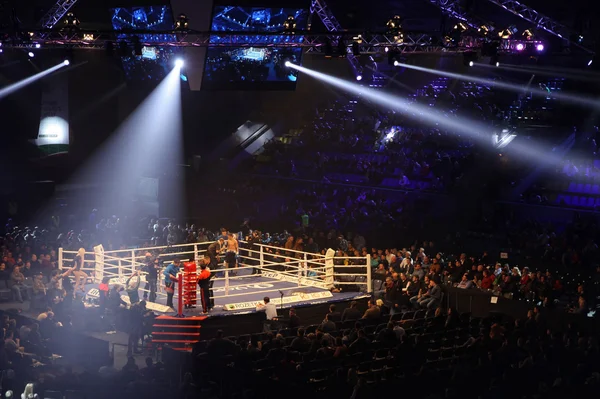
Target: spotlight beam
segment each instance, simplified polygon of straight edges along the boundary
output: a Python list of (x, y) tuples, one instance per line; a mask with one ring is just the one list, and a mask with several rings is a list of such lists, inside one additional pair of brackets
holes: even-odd
[[(520, 66), (516, 66), (508, 64), (501, 64), (499, 68), (511, 71), (518, 72), (526, 74), (530, 74), (534, 73), (538, 75), (554, 77), (559, 73), (565, 78), (577, 81), (594, 82), (600, 82), (600, 74), (592, 75), (588, 75), (581, 73), (558, 72), (554, 72), (540, 68), (534, 69), (528, 68), (524, 68)], [(488, 67), (487, 65), (481, 64), (476, 64), (479, 66)]]
[[(491, 126), (485, 125), (468, 118), (442, 115), (436, 112), (432, 112), (430, 108), (416, 103), (412, 103), (402, 98), (338, 78), (291, 63), (290, 67), (331, 85), (346, 92), (354, 94), (382, 107), (399, 112), (409, 118), (436, 128), (447, 130), (455, 134), (465, 136), (490, 148)], [(562, 161), (562, 157), (558, 156), (553, 148), (547, 145), (529, 140), (529, 144), (522, 144), (515, 142), (511, 144), (511, 151), (525, 159), (531, 160), (539, 164), (557, 164)]]
[[(464, 81), (470, 82), (474, 82), (491, 86), (513, 92), (518, 93), (522, 92), (523, 88), (522, 85), (513, 84), (504, 82), (500, 82), (478, 77), (443, 71), (407, 64), (400, 63), (401, 66), (411, 69)], [(589, 97), (579, 96), (567, 93), (558, 93), (554, 92), (553, 96), (558, 99), (575, 105), (579, 105), (588, 108), (600, 109), (600, 102), (597, 100)], [(548, 98), (548, 93), (544, 90), (536, 88), (530, 88), (529, 91), (534, 95), (544, 98)], [(475, 65), (486, 65), (479, 63)]]
[(10, 85), (0, 89), (0, 99), (5, 97), (34, 82), (66, 66), (62, 61), (61, 63), (50, 68), (46, 70), (40, 72), (32, 76)]

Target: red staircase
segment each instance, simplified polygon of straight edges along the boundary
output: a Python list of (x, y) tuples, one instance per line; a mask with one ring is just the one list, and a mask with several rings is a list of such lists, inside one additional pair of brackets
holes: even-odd
[(192, 345), (200, 340), (200, 336), (201, 322), (208, 318), (205, 316), (183, 317), (185, 318), (161, 315), (155, 319), (155, 324), (153, 324), (152, 343), (157, 345), (160, 349), (163, 345), (168, 345), (175, 350), (182, 351), (190, 351)]

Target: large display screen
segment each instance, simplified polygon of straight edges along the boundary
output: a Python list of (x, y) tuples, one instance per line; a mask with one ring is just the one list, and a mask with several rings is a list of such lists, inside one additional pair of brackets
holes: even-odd
[[(134, 48), (130, 46), (126, 55), (121, 54), (122, 65), (128, 82), (141, 83), (158, 83), (172, 70), (175, 58), (182, 54), (181, 48), (167, 45), (150, 45), (154, 43), (165, 43), (175, 41), (176, 37), (172, 34), (160, 33), (167, 31), (172, 31), (174, 27), (174, 21), (172, 11), (169, 5), (153, 6), (122, 8), (111, 9), (112, 23), (113, 29), (117, 31), (137, 30), (156, 31), (156, 34), (144, 34), (136, 35), (141, 43), (145, 43), (141, 50), (141, 55), (135, 55)], [(117, 40), (127, 40), (131, 45), (132, 35), (128, 33), (117, 33)], [(187, 81), (186, 77), (182, 74), (182, 80)]]
[[(228, 6), (215, 6), (211, 27), (212, 32), (241, 32), (234, 37), (240, 44), (259, 41), (258, 46), (234, 47), (222, 45), (231, 41), (231, 37), (212, 35), (210, 41), (213, 45), (208, 48), (203, 79), (203, 88), (212, 89), (295, 89), (298, 71), (285, 67), (285, 62), (301, 63), (302, 48), (296, 47), (280, 46), (286, 43), (301, 43), (304, 39), (302, 35), (277, 35), (285, 30), (284, 23), (290, 15), (294, 17), (297, 32), (307, 29), (308, 10), (302, 9)], [(268, 34), (258, 36), (251, 34), (245, 36), (243, 32), (259, 32)]]

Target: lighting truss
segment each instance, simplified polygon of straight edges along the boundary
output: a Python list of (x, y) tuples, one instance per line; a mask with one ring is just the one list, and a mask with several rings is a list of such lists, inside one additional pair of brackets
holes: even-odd
[(50, 10), (43, 17), (40, 22), (40, 26), (46, 29), (50, 29), (54, 27), (57, 23), (61, 21), (66, 14), (75, 4), (78, 0), (58, 0)]
[[(167, 34), (171, 40), (163, 42), (140, 42), (145, 46), (200, 47), (294, 47), (306, 48), (308, 52), (321, 52), (327, 43), (339, 40), (351, 40), (357, 34), (348, 32), (321, 33), (305, 32), (295, 32), (303, 37), (303, 42), (286, 41), (284, 37), (293, 35), (269, 32), (265, 33), (257, 32), (250, 34), (246, 32), (193, 32), (167, 31), (163, 32), (139, 30), (125, 31), (103, 31), (81, 30), (76, 31), (62, 30), (46, 30), (35, 32), (21, 32), (19, 37), (28, 36), (28, 41), (5, 40), (2, 48), (33, 48), (39, 45), (41, 49), (63, 48), (78, 49), (105, 49), (107, 41), (115, 43), (123, 40), (133, 44), (133, 37), (142, 37), (146, 34), (162, 37)], [(445, 48), (433, 42), (428, 34), (405, 32), (402, 43), (398, 43), (393, 36), (383, 34), (363, 35), (360, 51), (366, 54), (381, 53), (393, 49), (400, 52), (416, 53), (421, 52), (435, 53), (464, 51), (466, 48)], [(272, 36), (280, 38), (278, 43), (273, 43)], [(120, 39), (116, 36), (122, 36), (122, 34), (130, 39)]]
[[(316, 13), (319, 17), (327, 30), (332, 33), (337, 33), (344, 32), (340, 24), (335, 17), (324, 0), (312, 0), (310, 9), (311, 13)], [(354, 54), (350, 46), (346, 46), (346, 57), (357, 75), (362, 74), (362, 68), (359, 61)], [(342, 35), (334, 39), (336, 45), (345, 39)]]
[(514, 0), (487, 0), (497, 5), (527, 21), (533, 24), (536, 28), (544, 30), (547, 32), (564, 40), (570, 44), (574, 45), (591, 54), (595, 52), (570, 39), (575, 33), (565, 26), (548, 17), (541, 14), (529, 7)]
[(442, 10), (443, 13), (448, 16), (462, 21), (471, 28), (477, 30), (482, 25), (475, 21), (470, 18), (460, 5), (460, 0), (429, 0), (429, 2), (435, 5)]

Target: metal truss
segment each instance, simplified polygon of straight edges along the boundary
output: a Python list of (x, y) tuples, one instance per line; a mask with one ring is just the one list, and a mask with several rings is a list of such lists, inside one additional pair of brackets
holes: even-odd
[(41, 20), (40, 23), (41, 26), (46, 29), (50, 29), (54, 27), (67, 13), (75, 4), (78, 0), (58, 0), (54, 5), (44, 16)]
[(543, 30), (568, 42), (569, 44), (574, 45), (591, 54), (594, 54), (594, 51), (587, 48), (578, 43), (571, 40), (571, 37), (577, 34), (565, 26), (541, 14), (525, 5), (513, 0), (487, 0), (501, 7), (515, 15), (533, 24), (535, 28)]
[[(105, 49), (107, 42), (112, 42), (115, 50), (117, 50), (117, 43), (123, 41), (132, 44), (134, 38), (141, 38), (140, 44), (146, 46), (197, 47), (295, 47), (305, 48), (307, 52), (323, 52), (326, 45), (339, 40), (352, 40), (355, 34), (346, 32), (332, 33), (318, 33), (306, 32), (296, 35), (276, 33), (214, 32), (190, 32), (184, 33), (176, 31), (159, 32), (155, 31), (88, 31), (84, 30), (70, 31), (63, 30), (57, 31), (46, 30), (37, 32), (22, 32), (16, 37), (27, 37), (26, 40), (11, 39), (3, 41), (3, 48), (31, 48), (52, 49), (60, 48), (67, 49)], [(405, 32), (401, 44), (392, 36), (383, 34), (361, 35), (360, 51), (365, 54), (384, 53), (391, 50), (405, 53), (436, 52), (457, 52), (465, 49), (461, 47), (448, 48), (432, 42), (431, 36), (423, 33), (417, 33)], [(154, 35), (163, 41), (143, 41), (144, 35)], [(359, 63), (355, 56), (350, 53), (354, 60)], [(279, 40), (274, 43), (274, 36)], [(301, 35), (302, 40), (298, 40)]]
[[(317, 14), (328, 31), (332, 33), (337, 33), (343, 31), (340, 24), (335, 17), (327, 5), (324, 0), (312, 0), (310, 10), (311, 8), (311, 13), (315, 13)], [(335, 39), (336, 45), (341, 40), (346, 46), (346, 57), (357, 76), (362, 75), (362, 66), (350, 47), (345, 42), (343, 36), (340, 36)]]
[(476, 30), (480, 28), (481, 24), (478, 24), (477, 21), (472, 20), (462, 9), (460, 5), (460, 0), (429, 0), (429, 2), (435, 5), (442, 10), (443, 13), (448, 16), (459, 20), (463, 22), (471, 28)]
[(324, 0), (313, 0), (311, 4), (310, 11), (317, 14), (327, 30), (330, 32), (339, 32), (343, 30), (341, 26), (333, 14), (332, 14)]

